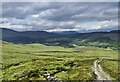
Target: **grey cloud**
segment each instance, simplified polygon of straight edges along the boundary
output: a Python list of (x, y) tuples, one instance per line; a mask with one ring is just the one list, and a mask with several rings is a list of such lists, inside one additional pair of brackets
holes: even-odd
[(5, 2), (3, 3), (2, 4), (2, 17), (10, 17), (21, 18), (26, 17), (30, 12), (31, 14), (32, 10), (30, 8), (31, 3), (25, 3), (19, 2), (21, 3), (11, 2)]
[(23, 19), (29, 15), (36, 14), (40, 13), (40, 12), (48, 9), (57, 8), (61, 7), (61, 3), (58, 4), (54, 3), (40, 2), (36, 3), (30, 2), (4, 2), (2, 5), (2, 17), (9, 17), (22, 18)]
[[(117, 11), (116, 12), (112, 11), (108, 11), (112, 9), (110, 8), (115, 8), (117, 9), (117, 3), (77, 3), (73, 5), (69, 3), (70, 4), (64, 5), (63, 6), (63, 7), (53, 12), (50, 12), (53, 14), (49, 16), (50, 15), (43, 17), (49, 20), (58, 21), (74, 20), (82, 22), (85, 21), (85, 22), (90, 20), (91, 21), (95, 20), (93, 19), (98, 20), (104, 20), (108, 19), (106, 20), (113, 18), (111, 19), (117, 18)], [(82, 15), (83, 13), (83, 16), (78, 17), (74, 18), (70, 18), (75, 15), (80, 15), (78, 14)]]
[(71, 19), (71, 16), (79, 14), (86, 14), (87, 12), (87, 15), (85, 16), (96, 13), (96, 15), (100, 15), (100, 12), (104, 12), (104, 14), (111, 15), (111, 17), (114, 13), (115, 14), (117, 13), (109, 12), (107, 11), (112, 8), (117, 8), (117, 3), (103, 2), (105, 3), (97, 2), (92, 2), (94, 3), (88, 2), (65, 2), (67, 3), (62, 2), (56, 3), (58, 2), (49, 2), (51, 3), (45, 2), (34, 3), (30, 2), (20, 2), (16, 3), (12, 2), (9, 3), (5, 2), (7, 3), (3, 3), (3, 17), (11, 17), (24, 18), (29, 15), (36, 14), (38, 14), (43, 11), (51, 9), (56, 9), (56, 11), (52, 12), (51, 11), (52, 15), (50, 17), (49, 15), (44, 17), (45, 19), (57, 21), (60, 21), (71, 20), (69, 19), (73, 20), (75, 19)]
[[(116, 2), (33, 2), (16, 2), (18, 3), (12, 2), (4, 2), (2, 6), (2, 14), (3, 18), (8, 18), (10, 21), (10, 17), (18, 19), (22, 19), (22, 21), (18, 23), (17, 21), (17, 23), (13, 21), (14, 22), (8, 21), (11, 22), (11, 26), (13, 24), (18, 24), (26, 26), (32, 26), (31, 30), (47, 30), (55, 28), (60, 28), (64, 29), (70, 28), (68, 29), (76, 28), (74, 27), (77, 23), (78, 24), (89, 22), (98, 21), (110, 20), (117, 19), (117, 11), (118, 3)], [(36, 14), (40, 16), (36, 18), (29, 17)], [(66, 24), (70, 21), (73, 21), (73, 24)], [(34, 23), (29, 23), (31, 21)], [(27, 21), (26, 18), (29, 18)], [(36, 23), (34, 22), (37, 21)], [(40, 23), (42, 24), (37, 24)], [(64, 23), (63, 25), (61, 24)]]

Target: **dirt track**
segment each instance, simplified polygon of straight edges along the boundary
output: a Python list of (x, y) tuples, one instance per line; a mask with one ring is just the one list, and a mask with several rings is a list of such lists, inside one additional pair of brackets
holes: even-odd
[(108, 80), (112, 82), (112, 81), (109, 76), (106, 75), (99, 64), (96, 63), (98, 62), (97, 59), (94, 63), (94, 67), (95, 73), (97, 76), (97, 80)]

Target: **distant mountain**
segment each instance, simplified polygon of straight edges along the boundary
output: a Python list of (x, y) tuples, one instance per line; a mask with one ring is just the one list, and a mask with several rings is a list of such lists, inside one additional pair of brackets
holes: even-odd
[(18, 32), (17, 31), (10, 29), (4, 28), (0, 28), (0, 30), (4, 31), (5, 33), (5, 31), (10, 32), (10, 31), (14, 32)]
[(53, 38), (61, 36), (61, 35), (51, 33), (43, 31), (28, 31), (20, 32), (9, 29), (3, 28), (1, 28), (2, 32), (2, 40), (5, 41), (16, 43), (34, 43), (39, 42), (37, 43), (42, 43), (44, 39)]
[(120, 32), (120, 30), (116, 30), (108, 32), (98, 32), (82, 33), (78, 33), (73, 31), (58, 33), (51, 33), (43, 31), (28, 31), (20, 32), (9, 29), (1, 28), (2, 32), (2, 40), (5, 41), (14, 43), (19, 44), (17, 43), (22, 44), (39, 43), (47, 45), (56, 46), (62, 46), (66, 47), (67, 45), (67, 47), (73, 45), (73, 44), (81, 46), (90, 46), (107, 47), (117, 47), (117, 43)]
[(73, 31), (55, 31), (57, 32), (52, 32), (50, 33), (61, 34), (65, 34), (63, 35), (70, 34), (75, 34), (79, 32)]

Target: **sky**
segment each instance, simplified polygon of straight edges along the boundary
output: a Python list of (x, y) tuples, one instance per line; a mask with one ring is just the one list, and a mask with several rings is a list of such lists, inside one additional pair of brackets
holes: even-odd
[(3, 28), (7, 28), (19, 31), (46, 31), (50, 32), (57, 31), (76, 31), (81, 33), (82, 32), (100, 31), (104, 31), (117, 30), (118, 28), (118, 3), (116, 2), (3, 2), (2, 5), (2, 18), (0, 18), (0, 27)]

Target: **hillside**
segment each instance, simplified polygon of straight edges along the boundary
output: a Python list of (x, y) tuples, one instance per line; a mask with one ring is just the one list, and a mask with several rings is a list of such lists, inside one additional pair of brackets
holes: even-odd
[(71, 34), (75, 34), (79, 32), (73, 31), (55, 31), (57, 32), (52, 32), (50, 33), (61, 34), (65, 34), (63, 35)]
[(116, 69), (118, 69), (118, 65), (117, 67), (119, 61), (118, 58), (118, 54), (117, 50), (106, 49), (102, 48), (92, 47), (85, 47), (77, 46), (73, 48), (66, 48), (58, 46), (46, 46), (42, 44), (23, 44), (25, 45), (19, 44), (15, 44), (3, 41), (2, 42), (2, 72), (3, 76), (2, 79), (6, 81), (7, 80), (48, 80), (50, 79), (46, 78), (45, 74), (49, 74), (51, 78), (52, 77), (53, 77), (58, 80), (93, 80), (97, 79), (97, 77), (94, 72), (94, 64), (95, 60), (100, 60), (98, 59), (99, 57), (102, 63), (101, 64), (101, 65), (105, 71), (110, 77), (113, 80), (117, 80), (118, 78), (119, 71)]
[(47, 45), (58, 46), (70, 47), (74, 47), (74, 45), (85, 46), (94, 46), (107, 48), (108, 47), (113, 47), (111, 48), (116, 49), (117, 47), (118, 36), (119, 36), (118, 34), (120, 33), (118, 29), (118, 31), (104, 32), (99, 32), (83, 33), (79, 33), (63, 35), (61, 34), (51, 33), (43, 31), (30, 31), (18, 32), (13, 30), (2, 28), (2, 40), (5, 41), (14, 43), (19, 44), (26, 44), (35, 43), (39, 43)]
[(37, 43), (35, 42), (40, 43), (44, 42), (42, 41), (49, 38), (57, 37), (61, 36), (56, 34), (46, 32), (44, 31), (28, 31), (18, 32), (10, 29), (2, 28), (2, 40), (5, 41), (14, 43), (18, 44), (19, 43), (23, 44), (30, 43)]

